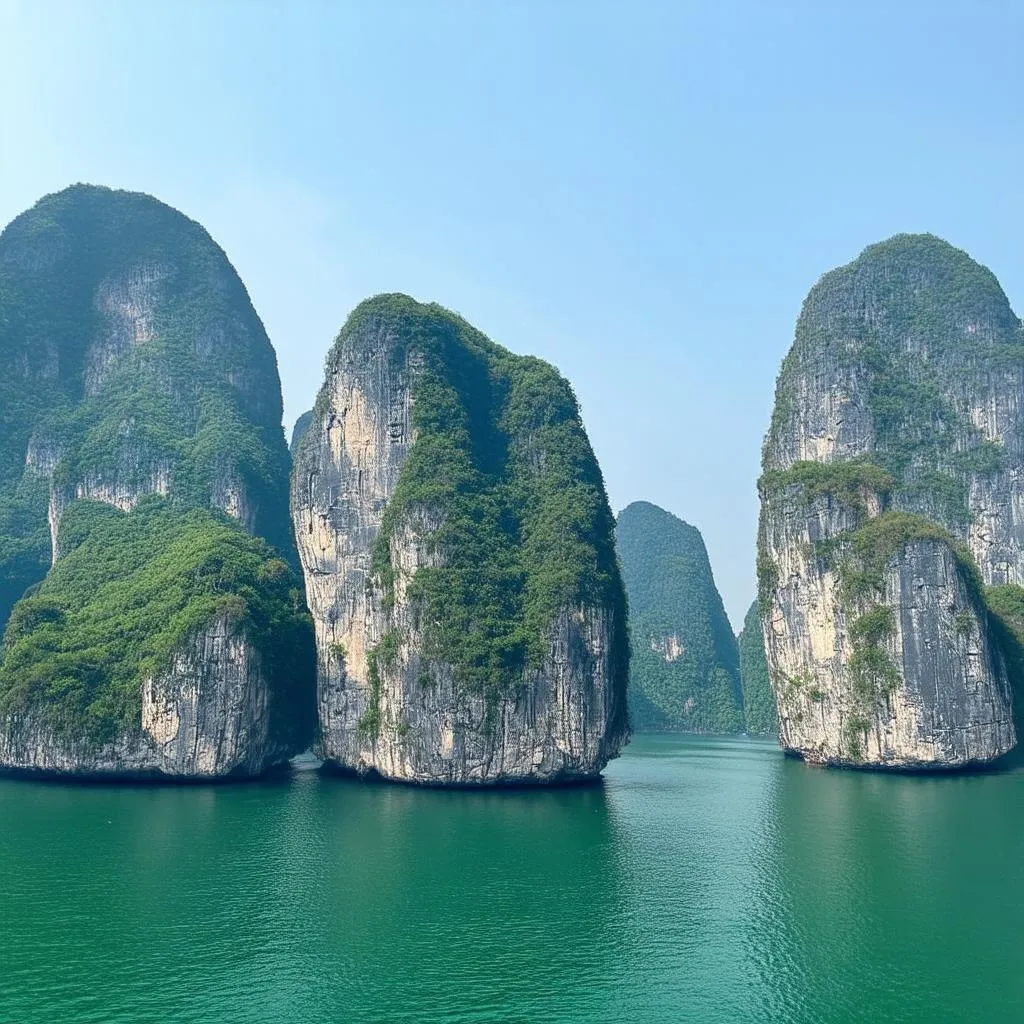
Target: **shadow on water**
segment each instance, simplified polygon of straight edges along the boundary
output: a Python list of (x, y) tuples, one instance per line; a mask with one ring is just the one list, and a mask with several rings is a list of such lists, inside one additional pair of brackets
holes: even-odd
[(360, 771), (328, 761), (323, 761), (317, 770), (326, 778), (337, 778), (369, 785), (451, 792), (461, 791), (484, 792), (519, 791), (523, 792), (550, 791), (564, 789), (573, 789), (603, 786), (604, 780), (602, 775), (549, 777), (540, 782), (526, 779), (484, 784), (468, 782), (423, 781), (407, 779), (388, 779), (375, 769)]
[(196, 1022), (341, 1020), (411, 1022), (608, 1019), (621, 947), (621, 890), (604, 787), (546, 790), (438, 791), (327, 779), (303, 764), (287, 778), (262, 786), (201, 787), (35, 786), (0, 781), (0, 916), (4, 923), (3, 969), (0, 973), (0, 1021), (134, 1022), (153, 1019)]
[[(784, 752), (785, 759), (806, 765), (808, 769), (847, 774), (877, 775), (891, 777), (926, 777), (939, 778), (996, 775), (1024, 769), (1024, 744), (1020, 744), (1005, 755), (986, 762), (977, 761), (955, 766), (941, 767), (930, 765), (918, 767), (912, 766), (895, 767), (872, 764), (861, 764), (841, 766), (823, 765), (806, 762), (800, 753), (788, 750)], [(1024, 732), (1018, 725), (1018, 735), (1024, 736)]]
[(72, 787), (100, 787), (115, 788), (152, 787), (185, 788), (284, 783), (289, 783), (297, 769), (294, 761), (288, 761), (271, 767), (257, 776), (240, 771), (220, 776), (201, 778), (169, 775), (158, 772), (139, 772), (128, 774), (112, 772), (83, 773), (79, 774), (42, 769), (14, 768), (0, 768), (0, 780), (6, 779), (23, 783)]
[(755, 911), (749, 926), (747, 949), (766, 1019), (787, 1023), (877, 1021), (931, 1024), (977, 1020), (995, 1024), (1018, 1024), (1024, 1000), (1021, 960), (1020, 900), (1024, 885), (1024, 774), (986, 772), (939, 776), (826, 771), (785, 760), (774, 776), (771, 799), (759, 824)]
[(321, 909), (314, 938), (324, 955), (310, 979), (312, 1001), (307, 1009), (318, 1019), (338, 1009), (340, 999), (355, 1019), (389, 1021), (570, 1020), (591, 999), (593, 1019), (600, 1019), (609, 998), (619, 946), (620, 894), (606, 795), (602, 786), (543, 791), (516, 789), (446, 791), (397, 786), (334, 782), (318, 791), (316, 815), (321, 868), (317, 900)]

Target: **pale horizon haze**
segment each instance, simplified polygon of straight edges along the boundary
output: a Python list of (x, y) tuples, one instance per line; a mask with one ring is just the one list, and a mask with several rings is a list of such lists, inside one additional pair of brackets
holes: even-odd
[(80, 181), (148, 192), (202, 223), (235, 264), (278, 352), (288, 429), (315, 399), (328, 346), (352, 308), (370, 294), (397, 290), (453, 308), (503, 346), (550, 360), (572, 381), (616, 511), (635, 500), (653, 501), (701, 529), (729, 615), (737, 630), (755, 592), (756, 479), (777, 374), (804, 296), (821, 274), (896, 232), (929, 230), (993, 269), (1019, 315), (1024, 308), (1024, 3), (818, 3), (364, 2), (74, 2), (0, 0), (0, 225), (46, 194)]

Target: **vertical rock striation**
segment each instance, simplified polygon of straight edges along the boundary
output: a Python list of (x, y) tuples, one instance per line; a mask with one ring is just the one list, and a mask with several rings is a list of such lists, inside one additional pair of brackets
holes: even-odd
[(744, 724), (737, 643), (715, 584), (703, 538), (697, 529), (655, 505), (637, 501), (619, 513), (616, 526), (617, 543), (628, 600), (633, 641), (629, 695), (632, 723), (637, 731), (671, 731), (709, 733), (741, 732)]
[(989, 606), (995, 588), (1021, 583), (1023, 576), (1021, 489), (1024, 472), (1024, 334), (994, 276), (964, 253), (931, 236), (896, 236), (822, 278), (807, 298), (778, 381), (772, 423), (765, 441), (758, 562), (759, 596), (767, 660), (778, 704), (780, 737), (786, 749), (816, 763), (903, 768), (946, 768), (988, 762), (1016, 744), (1008, 650)]
[(594, 778), (628, 737), (625, 696), (628, 650), (624, 599), (613, 548), (613, 524), (602, 481), (569, 387), (551, 367), (534, 358), (513, 356), (443, 308), (393, 294), (366, 301), (351, 315), (328, 357), (327, 377), (294, 459), (291, 510), (317, 638), (321, 756), (342, 768), (398, 780), (436, 784), (546, 783)]

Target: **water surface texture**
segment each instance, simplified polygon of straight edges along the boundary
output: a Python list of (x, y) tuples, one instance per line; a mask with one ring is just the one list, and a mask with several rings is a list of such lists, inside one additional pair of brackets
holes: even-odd
[(1024, 773), (932, 778), (829, 772), (785, 760), (769, 742), (640, 736), (608, 770), (604, 787), (534, 792), (444, 792), (350, 782), (299, 770), (293, 778), (261, 785), (173, 788), (72, 786), (0, 780), (0, 1020), (7, 1024), (43, 1022), (288, 1022), (474, 1022), (746, 1022), (931, 1024), (1024, 1021)]

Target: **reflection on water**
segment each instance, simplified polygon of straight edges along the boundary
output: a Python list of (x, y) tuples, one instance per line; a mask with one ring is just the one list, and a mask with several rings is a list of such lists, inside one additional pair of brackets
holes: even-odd
[(260, 1022), (474, 1022), (672, 1022), (818, 1024), (822, 1022), (1020, 1022), (1024, 949), (1016, 922), (1024, 899), (1024, 774), (930, 779), (825, 772), (784, 760), (772, 744), (740, 740), (641, 736), (609, 770), (604, 787), (538, 792), (446, 792), (353, 783), (306, 771), (274, 784), (208, 788), (74, 787), (0, 781), (0, 1022)]
[(827, 1021), (837, 1024), (858, 1021), (915, 1022), (1024, 1021), (1024, 940), (1020, 929), (1024, 875), (1024, 774), (935, 777), (896, 776), (814, 770), (794, 762), (779, 762), (760, 828), (761, 832), (747, 948), (770, 1019), (784, 1022)]
[(626, 881), (625, 900), (630, 936), (623, 953), (628, 984), (618, 1019), (655, 1022), (669, 1019), (731, 1022), (760, 1020), (744, 970), (742, 943), (747, 921), (745, 894), (751, 889), (756, 838), (751, 826), (762, 814), (770, 773), (764, 769), (777, 759), (774, 745), (737, 740), (648, 736), (635, 739), (631, 755), (612, 766), (608, 789)]
[(0, 785), (5, 890), (2, 907), (8, 945), (0, 983), (0, 1020), (193, 1021), (458, 1021), (507, 1020), (510, 1006), (526, 1020), (603, 1019), (616, 987), (615, 963), (622, 945), (621, 886), (604, 787), (540, 792), (443, 792), (356, 783), (304, 773), (286, 785), (174, 789)]
[[(315, 988), (317, 1013), (328, 1013), (342, 999), (347, 1008), (379, 1020), (503, 1020), (510, 1006), (525, 1020), (554, 1020), (561, 992), (569, 1014), (577, 1001), (601, 990), (611, 976), (620, 941), (620, 894), (605, 791), (601, 788), (511, 793), (441, 792), (353, 785), (321, 788), (315, 814), (321, 822), (322, 914), (315, 937), (325, 954)], [(581, 991), (571, 996), (565, 983), (570, 977)]]

